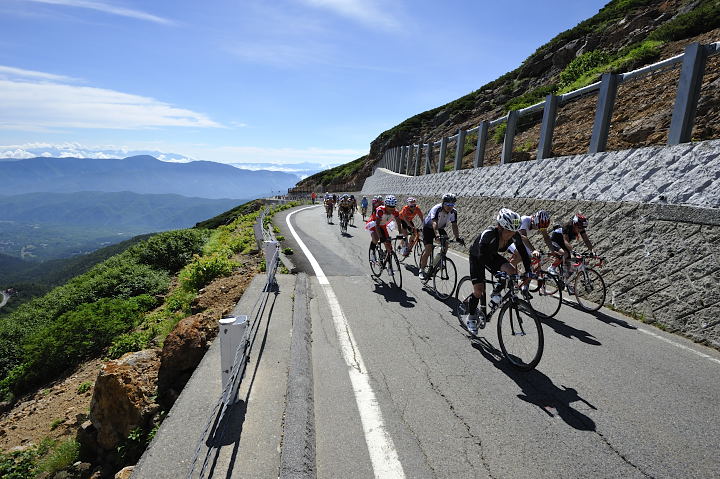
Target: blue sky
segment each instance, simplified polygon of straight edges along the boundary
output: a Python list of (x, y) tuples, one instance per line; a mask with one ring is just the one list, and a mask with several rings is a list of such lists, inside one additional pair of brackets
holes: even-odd
[(0, 13), (0, 157), (56, 156), (119, 157), (146, 151), (168, 161), (207, 160), (256, 168), (262, 166), (299, 171), (344, 163), (367, 153), (371, 141), (381, 132), (414, 115), (465, 95), (517, 66), (543, 43), (598, 11), (607, 0), (516, 0), (512, 2), (396, 0), (121, 0), (1, 0)]

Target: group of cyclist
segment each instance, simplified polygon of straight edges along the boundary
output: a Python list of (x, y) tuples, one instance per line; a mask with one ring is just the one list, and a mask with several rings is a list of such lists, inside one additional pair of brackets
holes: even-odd
[[(462, 318), (469, 333), (476, 335), (478, 330), (478, 321), (487, 318), (487, 308), (485, 290), (485, 271), (518, 274), (517, 266), (522, 262), (525, 272), (520, 284), (522, 293), (529, 297), (527, 286), (532, 272), (532, 258), (539, 258), (541, 254), (530, 239), (531, 231), (538, 230), (552, 255), (560, 259), (565, 280), (571, 271), (572, 242), (580, 237), (591, 254), (594, 248), (587, 234), (588, 218), (580, 213), (574, 215), (567, 223), (550, 228), (551, 220), (548, 212), (540, 210), (531, 215), (522, 216), (509, 208), (501, 208), (495, 219), (495, 224), (482, 231), (471, 244), (469, 250), (470, 275), (474, 290), (467, 314)], [(414, 218), (422, 218), (422, 239), (424, 247), (420, 261), (419, 276), (421, 280), (426, 279), (427, 263), (435, 242), (440, 236), (448, 237), (446, 229), (449, 224), (457, 244), (465, 245), (464, 239), (459, 235), (456, 195), (449, 193), (442, 196), (441, 202), (433, 206), (424, 217), (415, 198), (409, 196), (401, 210), (397, 209), (398, 199), (392, 195), (372, 197), (371, 213), (365, 227), (371, 234), (371, 261), (377, 261), (376, 249), (381, 243), (390, 254), (392, 235), (399, 234), (402, 238), (402, 254), (407, 256), (416, 242), (420, 240), (420, 230), (414, 226)], [(369, 200), (364, 195), (361, 202), (364, 220)], [(549, 273), (560, 275), (560, 271), (550, 268)], [(498, 295), (500, 291), (494, 290), (490, 297)], [(500, 253), (507, 253), (512, 256), (508, 259)], [(329, 193), (325, 195), (327, 205)]]

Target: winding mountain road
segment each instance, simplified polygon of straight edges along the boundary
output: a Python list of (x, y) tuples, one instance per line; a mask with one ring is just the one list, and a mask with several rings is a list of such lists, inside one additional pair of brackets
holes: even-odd
[(9, 301), (10, 297), (5, 291), (0, 291), (0, 295), (2, 295), (2, 299), (0, 301), (0, 308), (2, 307)]
[[(423, 478), (528, 477), (609, 478), (719, 477), (720, 471), (718, 403), (720, 399), (720, 353), (605, 309), (593, 316), (565, 303), (556, 318), (545, 321), (545, 353), (536, 370), (524, 374), (513, 369), (499, 355), (494, 321), (471, 340), (452, 313), (452, 306), (435, 298), (417, 279), (414, 264), (403, 265), (403, 291), (371, 277), (367, 261), (368, 236), (357, 214), (347, 237), (342, 236), (338, 225), (327, 225), (321, 207), (301, 207), (277, 215), (275, 220), (295, 252), (294, 261), (310, 275), (317, 477), (392, 477)], [(460, 277), (468, 273), (467, 258), (452, 252)]]

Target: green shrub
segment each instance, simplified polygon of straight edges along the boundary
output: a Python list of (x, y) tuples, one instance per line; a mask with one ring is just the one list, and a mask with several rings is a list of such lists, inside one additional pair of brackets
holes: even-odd
[(52, 421), (50, 425), (50, 429), (53, 430), (55, 429), (64, 422), (64, 419), (56, 419)]
[(210, 283), (213, 279), (224, 276), (230, 275), (238, 263), (229, 259), (223, 255), (214, 254), (201, 257), (196, 256), (193, 261), (184, 268), (180, 274), (180, 281), (185, 290), (198, 290)]
[(571, 61), (559, 75), (559, 86), (563, 88), (574, 83), (580, 78), (592, 72), (595, 72), (597, 68), (605, 65), (611, 60), (611, 55), (605, 51), (599, 50), (595, 50), (582, 54)]
[(88, 391), (93, 387), (93, 382), (91, 381), (84, 381), (78, 386), (77, 391), (78, 394), (83, 394)]
[(283, 248), (282, 252), (286, 255), (292, 255), (294, 253), (292, 248), (286, 247), (287, 248)]
[(57, 472), (68, 468), (79, 459), (79, 443), (74, 440), (67, 440), (56, 445), (45, 457), (41, 459), (38, 465), (39, 470), (51, 476)]
[(504, 142), (504, 138), (507, 128), (507, 124), (508, 123), (504, 122), (495, 127), (495, 128), (490, 136), (491, 140), (497, 144), (501, 144)]
[(276, 240), (279, 241), (284, 241), (285, 239), (286, 238), (282, 235), (276, 235)]
[(6, 453), (0, 452), (0, 477), (4, 479), (32, 479), (36, 477), (39, 472), (37, 464), (38, 459), (47, 453), (55, 442), (45, 438), (38, 446), (31, 447), (22, 451)]
[(141, 330), (123, 334), (122, 334), (115, 338), (108, 349), (107, 357), (111, 359), (116, 359), (129, 352), (139, 351), (147, 348), (150, 344), (154, 336), (154, 331), (150, 330)]
[(174, 274), (192, 260), (193, 255), (200, 253), (208, 235), (207, 230), (193, 229), (186, 229), (161, 233), (153, 236), (147, 240), (131, 248), (132, 252), (137, 255), (140, 262), (158, 269), (164, 269)]
[(177, 288), (166, 298), (165, 307), (170, 311), (178, 311), (190, 313), (190, 308), (192, 301), (196, 298), (196, 293), (193, 291), (188, 291), (181, 288)]
[(714, 29), (720, 26), (720, 1), (716, 0), (704, 0), (699, 6), (692, 10), (676, 17), (666, 22), (660, 26), (649, 35), (648, 39), (662, 41), (673, 41), (685, 39)]

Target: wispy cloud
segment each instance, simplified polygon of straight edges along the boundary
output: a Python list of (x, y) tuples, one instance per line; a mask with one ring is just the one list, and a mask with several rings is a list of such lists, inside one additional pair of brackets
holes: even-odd
[(138, 155), (150, 155), (163, 161), (172, 162), (184, 162), (195, 161), (192, 157), (150, 149), (140, 149), (123, 146), (111, 145), (92, 146), (76, 142), (52, 143), (35, 142), (15, 145), (0, 145), (0, 158), (25, 159), (39, 157), (68, 158), (66, 157), (81, 158), (114, 159)]
[(70, 7), (90, 9), (113, 15), (122, 16), (151, 22), (166, 25), (171, 25), (175, 23), (171, 20), (141, 11), (117, 6), (107, 3), (85, 0), (26, 0), (30, 2), (57, 5)]
[(348, 149), (329, 149), (313, 147), (305, 148), (271, 148), (247, 146), (226, 146), (207, 150), (207, 154), (212, 156), (212, 161), (221, 161), (215, 157), (233, 158), (232, 164), (245, 163), (243, 164), (257, 163), (281, 165), (308, 162), (313, 164), (318, 163), (323, 165), (334, 164), (341, 164), (355, 159), (367, 153), (367, 151)]
[(0, 129), (40, 131), (57, 128), (141, 129), (163, 127), (223, 127), (203, 114), (177, 107), (151, 98), (99, 88), (66, 84), (53, 81), (67, 78), (61, 76), (0, 66), (0, 103), (3, 107), (0, 111)]
[(396, 28), (400, 25), (390, 10), (389, 2), (384, 5), (380, 2), (372, 0), (298, 0), (309, 6), (329, 10), (339, 15), (356, 21), (370, 27), (386, 30), (391, 30)]

